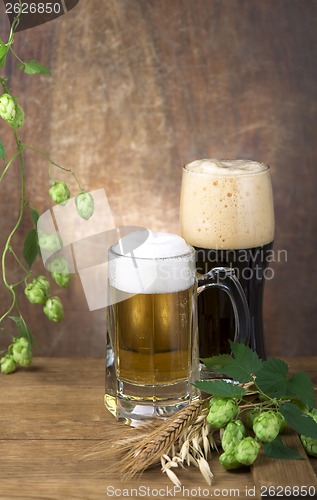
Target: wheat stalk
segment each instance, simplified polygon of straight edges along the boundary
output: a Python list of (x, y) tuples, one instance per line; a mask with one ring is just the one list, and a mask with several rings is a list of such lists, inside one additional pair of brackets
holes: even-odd
[(191, 403), (171, 417), (157, 429), (150, 433), (144, 436), (141, 442), (133, 443), (129, 451), (125, 456), (122, 462), (123, 471), (125, 479), (130, 479), (136, 475), (141, 473), (146, 469), (155, 464), (160, 462), (161, 456), (167, 453), (183, 432), (187, 428), (195, 421), (199, 414), (204, 403), (201, 399)]
[(208, 400), (196, 400), (162, 423), (154, 422), (137, 428), (128, 430), (129, 435), (122, 439), (116, 440), (112, 446), (105, 442), (99, 443), (89, 451), (79, 457), (80, 460), (102, 459), (109, 460), (108, 472), (113, 473), (120, 471), (125, 481), (143, 473), (148, 468), (161, 463), (162, 470), (177, 487), (181, 484), (175, 472), (170, 469), (193, 465), (199, 468), (206, 481), (210, 486), (213, 475), (207, 462), (212, 448), (216, 447), (210, 427), (205, 420), (209, 409), (205, 408)]

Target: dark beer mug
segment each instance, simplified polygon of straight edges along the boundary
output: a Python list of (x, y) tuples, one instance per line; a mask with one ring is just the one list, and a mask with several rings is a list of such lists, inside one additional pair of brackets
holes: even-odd
[[(268, 166), (254, 161), (242, 160), (221, 161), (212, 159), (195, 161), (183, 167), (181, 198), (181, 232), (184, 239), (196, 248), (196, 266), (198, 272), (204, 274), (217, 267), (233, 268), (240, 282), (249, 307), (251, 328), (249, 345), (264, 359), (265, 353), (262, 311), (263, 293), (267, 266), (271, 251), (274, 234), (274, 215), (272, 189)], [(229, 339), (234, 340), (236, 326), (234, 312), (228, 296), (220, 290), (210, 288), (198, 298), (199, 349), (201, 358), (230, 352)]]

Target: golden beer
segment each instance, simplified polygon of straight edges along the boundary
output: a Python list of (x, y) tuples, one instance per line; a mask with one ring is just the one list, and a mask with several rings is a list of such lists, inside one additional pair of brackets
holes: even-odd
[(109, 262), (108, 266), (110, 305), (107, 311), (107, 357), (105, 405), (119, 419), (135, 423), (148, 418), (157, 418), (169, 416), (198, 396), (198, 391), (192, 383), (199, 378), (198, 341), (198, 332), (195, 311), (196, 295), (195, 250), (179, 236), (166, 233), (150, 233), (149, 238), (145, 241), (140, 237), (140, 247), (135, 243), (139, 234), (135, 233), (121, 239), (119, 243), (109, 249)]
[(190, 373), (191, 359), (191, 331), (193, 290), (193, 286), (185, 290), (171, 293), (145, 294), (137, 294), (120, 302), (116, 302), (116, 296), (119, 292), (111, 286), (111, 295), (114, 301), (113, 312), (117, 358), (117, 375), (120, 380), (141, 385), (149, 385), (172, 384), (188, 378)]

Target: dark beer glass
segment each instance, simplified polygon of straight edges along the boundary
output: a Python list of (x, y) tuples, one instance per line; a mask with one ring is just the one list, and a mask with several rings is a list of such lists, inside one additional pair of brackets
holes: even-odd
[[(181, 232), (184, 239), (196, 248), (196, 261), (197, 271), (204, 274), (215, 267), (223, 266), (227, 268), (233, 268), (242, 286), (249, 306), (251, 328), (250, 345), (264, 360), (265, 354), (262, 309), (264, 284), (274, 236), (274, 215), (272, 189), (268, 166), (253, 161), (237, 160), (211, 160), (196, 160), (183, 168), (181, 199)], [(226, 294), (218, 289), (209, 289), (198, 300), (199, 349), (201, 358), (230, 352), (229, 339), (234, 340), (235, 326), (234, 312)]]

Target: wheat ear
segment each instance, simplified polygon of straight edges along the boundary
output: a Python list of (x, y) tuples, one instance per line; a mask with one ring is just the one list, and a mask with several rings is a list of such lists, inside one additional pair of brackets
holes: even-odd
[(145, 435), (141, 441), (137, 442), (132, 442), (130, 448), (124, 456), (121, 463), (125, 479), (131, 479), (136, 475), (141, 473), (152, 465), (160, 463), (161, 456), (166, 453), (177, 440), (184, 430), (190, 426), (196, 419), (199, 414), (204, 403), (201, 399), (191, 403), (166, 421), (158, 428), (149, 434)]

